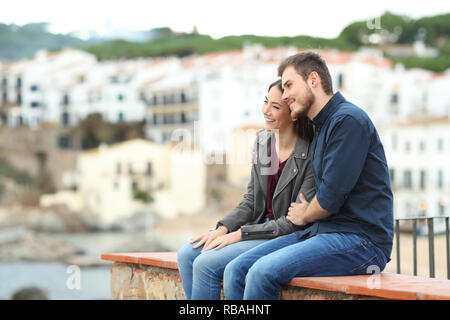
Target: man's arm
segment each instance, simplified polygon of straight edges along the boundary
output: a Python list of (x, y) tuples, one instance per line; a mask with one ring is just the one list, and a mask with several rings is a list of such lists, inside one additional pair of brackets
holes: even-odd
[(288, 211), (288, 214), (286, 218), (294, 224), (301, 226), (303, 226), (313, 222), (319, 219), (325, 218), (331, 215), (330, 213), (321, 207), (318, 201), (316, 195), (309, 204), (303, 194), (298, 195), (302, 203), (292, 203)]

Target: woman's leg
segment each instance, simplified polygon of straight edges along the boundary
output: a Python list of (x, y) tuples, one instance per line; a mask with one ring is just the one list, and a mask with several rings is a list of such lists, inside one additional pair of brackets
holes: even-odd
[(196, 249), (192, 249), (195, 244), (187, 244), (180, 249), (177, 256), (179, 270), (185, 292), (188, 299), (200, 299), (204, 300), (209, 299), (220, 299), (221, 283), (225, 266), (236, 257), (254, 247), (267, 241), (268, 240), (248, 240), (231, 244), (219, 250), (212, 249), (203, 253), (199, 253), (203, 249), (203, 245)]
[(193, 263), (195, 259), (201, 252), (202, 247), (195, 249), (192, 247), (196, 244), (192, 244), (188, 243), (181, 247), (177, 253), (177, 261), (179, 272), (181, 278), (184, 291), (187, 298), (189, 300), (191, 299), (192, 287)]

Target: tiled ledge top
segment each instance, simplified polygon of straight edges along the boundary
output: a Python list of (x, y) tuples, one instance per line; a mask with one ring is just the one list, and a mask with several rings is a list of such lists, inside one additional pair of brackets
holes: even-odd
[[(390, 299), (415, 300), (450, 300), (450, 280), (444, 280), (413, 276), (388, 273), (384, 273), (377, 275), (340, 276), (328, 277), (295, 277), (287, 285), (329, 291), (345, 293), (351, 295), (361, 295), (372, 296)], [(105, 253), (101, 255), (101, 259), (118, 262), (145, 265), (171, 269), (178, 269), (176, 257), (176, 252), (153, 252), (149, 253)]]

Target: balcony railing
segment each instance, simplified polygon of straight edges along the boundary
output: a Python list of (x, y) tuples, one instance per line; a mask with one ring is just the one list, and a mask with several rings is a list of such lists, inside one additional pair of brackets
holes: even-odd
[(412, 223), (413, 258), (413, 271), (415, 276), (417, 276), (417, 246), (418, 226), (418, 222), (426, 221), (428, 241), (429, 265), (429, 278), (435, 278), (435, 249), (434, 245), (435, 231), (435, 220), (444, 219), (445, 224), (446, 246), (447, 279), (450, 279), (450, 240), (449, 221), (450, 217), (443, 216), (441, 217), (430, 217), (408, 218), (396, 218), (395, 221), (396, 248), (397, 268), (397, 273), (401, 274), (400, 243), (400, 221), (411, 221)]

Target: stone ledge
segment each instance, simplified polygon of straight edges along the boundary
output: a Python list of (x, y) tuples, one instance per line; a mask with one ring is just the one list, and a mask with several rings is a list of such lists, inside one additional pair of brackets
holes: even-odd
[[(450, 300), (450, 280), (445, 280), (387, 273), (376, 275), (342, 276), (334, 277), (298, 277), (294, 278), (282, 288), (280, 299), (366, 299), (432, 300)], [(116, 262), (111, 269), (111, 293), (112, 299), (185, 299), (177, 266), (176, 252), (155, 252), (153, 253), (106, 253), (101, 255), (102, 259)]]

